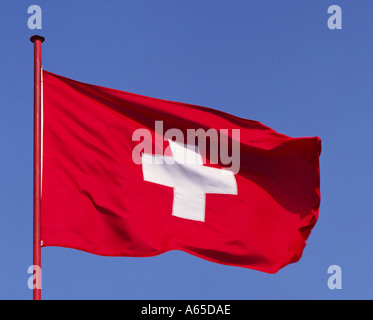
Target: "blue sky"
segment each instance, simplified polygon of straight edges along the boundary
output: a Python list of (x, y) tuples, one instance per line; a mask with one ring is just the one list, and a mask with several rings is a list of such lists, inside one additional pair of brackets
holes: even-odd
[[(27, 269), (32, 263), (33, 75), (33, 47), (28, 38), (37, 32), (47, 38), (43, 46), (43, 65), (46, 70), (80, 81), (163, 99), (178, 101), (219, 109), (241, 117), (260, 121), (281, 133), (294, 137), (319, 135), (323, 144), (321, 159), (321, 197), (320, 218), (310, 237), (301, 260), (272, 275), (252, 270), (215, 264), (179, 251), (169, 252), (153, 258), (116, 258), (97, 256), (75, 250), (51, 247), (42, 249), (43, 285), (43, 299), (369, 299), (373, 298), (372, 202), (373, 42), (373, 1), (315, 0), (236, 0), (232, 1), (212, 0), (141, 0), (17, 1), (3, 0), (0, 4), (2, 15), (0, 22), (1, 59), (0, 194), (1, 221), (0, 226), (0, 272), (2, 276), (0, 299), (31, 299), (32, 293), (27, 286)], [(32, 3), (42, 7), (43, 29), (36, 32), (27, 28), (27, 9)], [(343, 9), (343, 30), (329, 30), (327, 8), (335, 3)], [(340, 265), (343, 273), (343, 290), (330, 290), (327, 285), (329, 265)]]

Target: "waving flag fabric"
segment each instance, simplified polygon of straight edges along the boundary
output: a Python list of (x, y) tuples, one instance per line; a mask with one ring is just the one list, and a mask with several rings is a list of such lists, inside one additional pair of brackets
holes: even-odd
[[(213, 109), (152, 98), (82, 83), (43, 70), (43, 137), (41, 237), (44, 246), (57, 246), (73, 248), (104, 256), (150, 257), (171, 250), (181, 250), (210, 261), (273, 273), (288, 264), (300, 259), (311, 231), (317, 221), (320, 201), (319, 158), (322, 144), (318, 137), (304, 138), (293, 138), (280, 134), (258, 122), (239, 118)], [(196, 139), (186, 139), (191, 133), (200, 134)], [(201, 134), (206, 136), (205, 146), (201, 146)]]

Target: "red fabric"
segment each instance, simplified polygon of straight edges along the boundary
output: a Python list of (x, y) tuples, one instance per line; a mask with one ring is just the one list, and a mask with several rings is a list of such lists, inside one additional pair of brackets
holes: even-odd
[[(284, 266), (300, 259), (308, 237), (317, 220), (320, 200), (319, 181), (319, 157), (321, 150), (320, 138), (292, 138), (280, 134), (256, 121), (245, 120), (213, 109), (161, 100), (82, 83), (43, 71), (43, 124), (42, 220), (41, 237), (45, 246), (57, 246), (73, 248), (104, 256), (153, 256), (171, 250), (181, 250), (208, 260), (224, 264), (250, 268), (270, 273), (276, 272)], [(132, 161), (132, 151), (139, 142), (131, 140), (135, 129), (144, 128), (154, 131), (154, 121), (164, 120), (164, 129), (177, 128), (184, 132), (188, 129), (240, 129), (241, 151), (240, 171), (236, 176), (238, 195), (218, 194), (206, 194), (205, 222), (182, 219), (172, 215), (173, 188), (145, 181), (141, 166)]]

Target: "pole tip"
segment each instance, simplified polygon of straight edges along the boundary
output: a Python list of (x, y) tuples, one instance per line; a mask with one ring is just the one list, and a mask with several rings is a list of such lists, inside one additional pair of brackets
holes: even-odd
[(45, 38), (41, 36), (37, 35), (33, 35), (30, 39), (31, 42), (33, 43), (38, 40), (40, 40), (42, 42), (46, 41), (45, 40)]

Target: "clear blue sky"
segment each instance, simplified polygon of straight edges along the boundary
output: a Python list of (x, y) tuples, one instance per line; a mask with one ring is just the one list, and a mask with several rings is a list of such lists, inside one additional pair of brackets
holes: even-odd
[[(28, 38), (36, 32), (47, 37), (43, 47), (43, 66), (47, 70), (76, 80), (159, 98), (212, 107), (246, 118), (260, 121), (281, 133), (294, 137), (319, 135), (323, 144), (321, 159), (321, 200), (320, 218), (310, 237), (302, 259), (273, 275), (247, 269), (215, 264), (176, 250), (153, 258), (113, 258), (97, 256), (75, 250), (51, 247), (42, 249), (43, 299), (373, 299), (372, 205), (373, 39), (373, 2), (366, 0), (347, 1), (343, 0), (230, 0), (138, 0), (20, 1), (3, 0), (0, 4), (1, 49), (0, 204), (1, 217), (0, 230), (0, 268), (1, 280), (0, 299), (31, 299), (32, 293), (27, 287), (27, 269), (32, 263), (33, 60), (33, 48)], [(27, 7), (32, 4), (40, 5), (43, 11), (43, 30), (35, 32), (27, 28)], [(343, 29), (331, 31), (327, 28), (328, 6), (339, 4), (343, 11)], [(335, 263), (343, 270), (343, 289), (331, 291), (327, 285), (327, 268)]]

